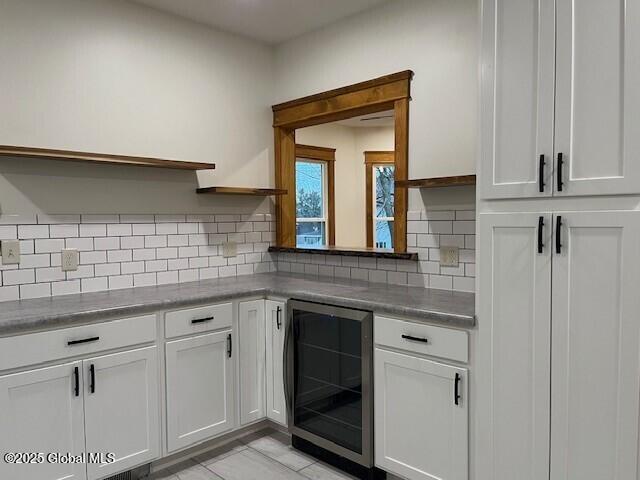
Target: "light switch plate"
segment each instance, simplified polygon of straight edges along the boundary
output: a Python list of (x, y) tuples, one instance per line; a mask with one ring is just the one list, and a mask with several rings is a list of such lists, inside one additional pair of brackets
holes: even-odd
[(453, 246), (440, 246), (440, 266), (445, 267), (459, 267), (459, 247)]
[(222, 256), (225, 258), (233, 257), (237, 256), (237, 243), (233, 242), (227, 242), (222, 244)]
[(3, 240), (1, 244), (2, 264), (5, 265), (20, 264), (20, 242), (17, 240)]
[(78, 268), (79, 258), (79, 254), (77, 249), (63, 249), (61, 253), (61, 265), (62, 271), (76, 271)]

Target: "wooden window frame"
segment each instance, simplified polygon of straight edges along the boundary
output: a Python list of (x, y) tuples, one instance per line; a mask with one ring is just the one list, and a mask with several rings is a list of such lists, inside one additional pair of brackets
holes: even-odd
[(336, 149), (332, 148), (296, 144), (295, 149), (295, 159), (303, 159), (325, 162), (327, 175), (327, 246), (335, 246), (335, 155)]
[[(395, 164), (395, 152), (391, 151), (364, 151), (365, 161), (365, 190), (366, 188), (365, 196), (366, 208), (365, 206), (366, 222), (366, 244), (367, 248), (373, 248), (374, 240), (374, 218), (373, 205), (374, 201), (373, 196), (373, 184), (374, 180), (373, 169), (375, 165)], [(394, 213), (394, 247), (395, 245), (395, 211)]]
[[(408, 180), (408, 149), (410, 84), (413, 77), (413, 71), (404, 71), (364, 82), (306, 97), (273, 106), (273, 117), (275, 152), (275, 174), (276, 188), (288, 191), (276, 198), (276, 242), (279, 247), (296, 247), (296, 215), (295, 166), (296, 152), (295, 129), (327, 123), (372, 113), (393, 110), (395, 123), (395, 179), (401, 181)], [(394, 252), (406, 253), (406, 238), (408, 199), (407, 187), (395, 185)]]

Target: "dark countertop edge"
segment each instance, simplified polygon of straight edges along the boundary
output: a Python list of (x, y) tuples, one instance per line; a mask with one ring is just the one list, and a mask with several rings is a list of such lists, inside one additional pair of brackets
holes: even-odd
[(254, 296), (269, 296), (327, 303), (343, 307), (366, 310), (378, 314), (424, 321), (451, 327), (470, 329), (476, 327), (475, 315), (465, 315), (378, 302), (332, 295), (264, 286), (266, 287), (250, 287), (232, 292), (214, 293), (204, 295), (188, 296), (178, 299), (174, 298), (147, 303), (129, 304), (114, 307), (80, 311), (71, 313), (23, 318), (0, 326), (0, 337), (8, 337), (21, 334), (60, 329), (93, 323), (97, 320), (108, 321), (122, 318), (203, 305)]
[(378, 258), (402, 260), (418, 261), (418, 253), (398, 253), (391, 251), (364, 250), (344, 248), (308, 248), (292, 247), (270, 246), (268, 251), (274, 253), (288, 253), (311, 254), (320, 254), (336, 256), (350, 256), (357, 257)]

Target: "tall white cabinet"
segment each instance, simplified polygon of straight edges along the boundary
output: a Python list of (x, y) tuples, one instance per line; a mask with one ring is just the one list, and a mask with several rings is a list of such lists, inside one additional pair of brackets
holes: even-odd
[(484, 199), (534, 197), (631, 194), (640, 193), (640, 117), (640, 91), (640, 2), (633, 0), (485, 0), (483, 4), (482, 80), (482, 149), (479, 170), (481, 174), (480, 191)]
[(481, 148), (478, 171), (479, 228), (477, 240), (478, 298), (478, 360), (475, 459), (477, 480), (635, 480), (639, 479), (640, 353), (640, 294), (640, 32), (640, 0), (486, 0), (482, 2), (481, 115)]

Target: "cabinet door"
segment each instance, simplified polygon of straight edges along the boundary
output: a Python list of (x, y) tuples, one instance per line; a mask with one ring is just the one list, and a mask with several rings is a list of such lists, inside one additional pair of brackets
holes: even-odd
[(231, 329), (219, 332), (166, 343), (166, 370), (168, 450), (172, 452), (213, 437), (235, 427), (234, 400), (233, 361), (229, 354)]
[(638, 316), (640, 311), (640, 212), (573, 212), (561, 214), (560, 238), (561, 250), (553, 259), (553, 299), (551, 480), (575, 480), (596, 479), (621, 480), (636, 479), (638, 455), (638, 430), (640, 351), (639, 347), (640, 323)]
[(284, 337), (286, 317), (285, 303), (267, 300), (266, 303), (266, 314), (267, 318), (266, 327), (266, 363), (267, 417), (272, 420), (286, 426), (287, 421), (283, 379), (283, 363)]
[(463, 480), (468, 478), (468, 425), (467, 370), (429, 360), (376, 348), (374, 353), (375, 371), (375, 451), (376, 466), (410, 480)]
[(238, 327), (240, 395), (240, 418), (242, 426), (265, 417), (265, 346), (265, 300), (260, 300), (240, 302), (239, 307)]
[[(0, 378), (0, 451), (2, 455), (11, 452), (41, 452), (45, 454), (43, 463), (24, 465), (7, 463), (0, 458), (0, 478), (15, 480), (45, 479), (50, 480), (79, 480), (87, 478), (84, 463), (71, 464), (47, 463), (46, 452), (77, 455), (84, 454), (84, 427), (82, 385), (82, 367), (81, 362), (67, 364), (9, 375)], [(76, 396), (76, 380), (78, 384), (78, 392)]]
[(562, 179), (564, 184), (561, 192), (556, 178), (556, 195), (588, 195), (640, 193), (640, 185), (640, 89), (640, 0), (557, 0), (557, 76), (556, 99), (556, 156), (561, 153), (563, 158)]
[(156, 459), (160, 452), (157, 350), (155, 346), (93, 358), (83, 361), (85, 380), (85, 416), (86, 450), (93, 453), (113, 453), (116, 461), (99, 463), (88, 463), (87, 470), (89, 480), (106, 477)]
[[(479, 274), (478, 357), (477, 405), (478, 419), (478, 443), (477, 468), (479, 480), (549, 480), (550, 356), (551, 268), (551, 214), (518, 213), (514, 214), (480, 214), (480, 230), (483, 240), (480, 244), (478, 259)], [(542, 253), (538, 253), (539, 233), (541, 237)], [(541, 217), (543, 222), (539, 231)]]
[[(479, 173), (482, 198), (542, 197), (551, 195), (552, 189), (554, 105), (554, 0), (487, 0), (482, 2), (483, 14), (483, 29), (481, 70), (482, 88), (481, 160)], [(544, 185), (540, 188), (540, 173)]]

